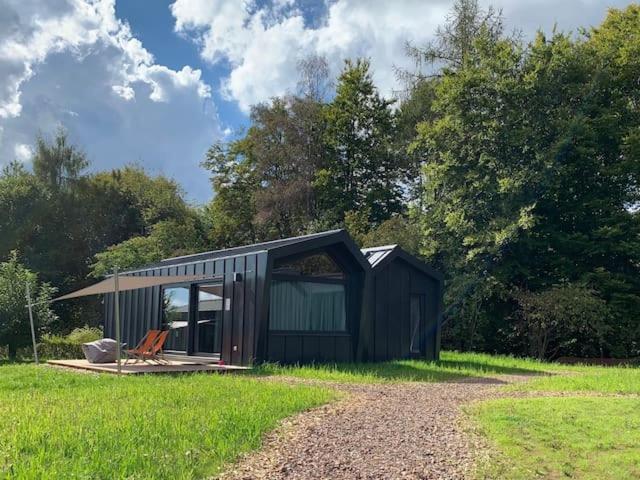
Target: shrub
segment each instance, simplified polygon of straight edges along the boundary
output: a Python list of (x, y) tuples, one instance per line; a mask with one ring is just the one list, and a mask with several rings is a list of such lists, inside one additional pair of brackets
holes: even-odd
[(69, 359), (83, 358), (82, 344), (102, 338), (102, 332), (99, 328), (85, 327), (75, 329), (69, 334), (65, 336), (57, 335), (44, 335), (41, 342), (38, 347), (39, 353), (42, 358)]

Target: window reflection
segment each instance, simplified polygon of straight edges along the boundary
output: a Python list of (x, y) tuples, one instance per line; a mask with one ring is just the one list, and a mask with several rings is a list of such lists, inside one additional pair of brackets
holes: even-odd
[(219, 353), (221, 350), (221, 332), (223, 301), (223, 289), (221, 284), (213, 284), (209, 285), (200, 285), (198, 291), (198, 309), (197, 322), (195, 330), (195, 349), (197, 353)]
[(169, 329), (169, 333), (166, 342), (165, 350), (170, 350), (186, 352), (187, 348), (189, 308), (189, 287), (174, 287), (163, 289), (163, 317), (165, 328)]

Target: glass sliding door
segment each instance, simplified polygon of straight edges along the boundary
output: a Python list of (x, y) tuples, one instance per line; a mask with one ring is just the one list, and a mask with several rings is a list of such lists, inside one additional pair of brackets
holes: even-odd
[(190, 313), (189, 306), (190, 289), (187, 285), (186, 287), (172, 287), (163, 289), (163, 328), (170, 330), (165, 345), (165, 350), (186, 353), (188, 345), (188, 330)]
[(212, 284), (190, 285), (163, 288), (163, 328), (169, 331), (165, 346), (165, 350), (176, 353), (194, 355), (213, 355), (221, 352), (222, 339), (223, 287), (222, 283), (210, 283)]
[(197, 296), (198, 302), (196, 316), (196, 320), (193, 326), (194, 353), (208, 355), (221, 353), (222, 337), (223, 291), (223, 286), (220, 282), (219, 284), (205, 284), (197, 286)]

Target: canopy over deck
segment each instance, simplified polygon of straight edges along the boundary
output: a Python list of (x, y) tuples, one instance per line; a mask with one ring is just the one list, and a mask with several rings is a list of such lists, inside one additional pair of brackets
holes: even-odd
[[(122, 275), (118, 277), (118, 291), (126, 291), (162, 285), (173, 284), (211, 279), (215, 277), (200, 275), (162, 276), (143, 277), (141, 276), (128, 276)], [(53, 299), (52, 301), (60, 301), (79, 297), (110, 293), (116, 292), (115, 276), (112, 276), (108, 278), (90, 286)]]

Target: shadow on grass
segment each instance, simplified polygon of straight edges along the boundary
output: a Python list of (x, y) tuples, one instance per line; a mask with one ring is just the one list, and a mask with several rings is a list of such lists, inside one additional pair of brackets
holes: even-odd
[(480, 362), (470, 361), (446, 360), (441, 360), (435, 363), (440, 366), (446, 368), (468, 370), (475, 371), (479, 373), (486, 373), (512, 375), (544, 375), (549, 373), (540, 370), (518, 367), (495, 365)]
[(263, 364), (248, 372), (249, 375), (264, 376), (282, 375), (317, 380), (353, 382), (397, 381), (414, 382), (469, 382), (501, 384), (506, 382), (491, 377), (491, 375), (538, 375), (543, 372), (523, 368), (502, 366), (470, 361), (456, 361), (444, 360), (436, 362), (431, 362), (411, 360), (399, 360), (376, 363), (320, 364), (296, 365)]

